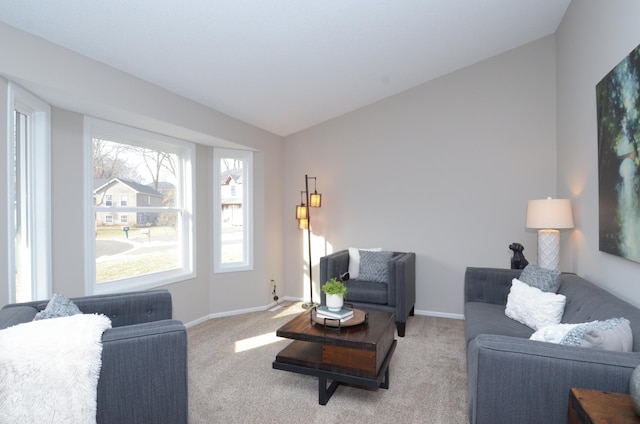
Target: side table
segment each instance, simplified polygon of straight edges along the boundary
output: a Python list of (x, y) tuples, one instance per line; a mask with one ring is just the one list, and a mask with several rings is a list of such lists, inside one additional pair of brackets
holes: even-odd
[(640, 417), (635, 413), (632, 401), (630, 396), (626, 394), (614, 393), (588, 389), (572, 388), (570, 392), (568, 419), (568, 424), (640, 424)]

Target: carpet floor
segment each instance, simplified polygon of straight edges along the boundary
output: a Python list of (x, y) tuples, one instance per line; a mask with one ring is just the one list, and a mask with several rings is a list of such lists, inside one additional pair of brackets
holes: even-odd
[(406, 337), (396, 337), (398, 343), (390, 364), (390, 389), (372, 390), (340, 385), (326, 406), (318, 405), (318, 378), (272, 369), (272, 363), (277, 353), (291, 341), (276, 337), (275, 331), (303, 310), (297, 302), (273, 312), (266, 311), (213, 319), (188, 329), (189, 369), (189, 422), (193, 424), (208, 423), (324, 423), (334, 422), (355, 423), (397, 423), (468, 424), (466, 412), (466, 365), (464, 341), (464, 324), (462, 320), (420, 316), (410, 317), (406, 327)]

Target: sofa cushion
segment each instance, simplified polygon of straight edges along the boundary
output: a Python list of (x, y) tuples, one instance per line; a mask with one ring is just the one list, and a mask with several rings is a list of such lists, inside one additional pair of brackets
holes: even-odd
[(368, 281), (350, 280), (347, 283), (348, 292), (346, 298), (346, 302), (359, 302), (386, 305), (388, 302), (388, 285), (385, 283), (381, 283)]
[(545, 269), (533, 264), (528, 264), (523, 270), (520, 276), (518, 277), (520, 281), (524, 282), (530, 286), (535, 287), (545, 292), (549, 292), (556, 293), (558, 289), (559, 283), (560, 272), (556, 270)]
[(364, 250), (360, 250), (360, 255), (359, 280), (383, 283), (387, 283), (388, 279), (387, 263), (393, 257), (393, 252), (387, 251), (376, 252)]
[(552, 293), (544, 292), (539, 289), (530, 286), (514, 278), (512, 281), (512, 286), (507, 299), (505, 314), (509, 317), (536, 330), (546, 325), (556, 324), (560, 323), (563, 315), (566, 299), (564, 295), (559, 295)]
[(464, 304), (465, 326), (465, 336), (467, 344), (474, 338), (481, 334), (503, 335), (521, 338), (529, 338), (533, 332), (531, 328), (510, 318), (505, 315), (505, 306), (481, 302), (468, 302)]
[(348, 248), (349, 256), (348, 269), (349, 275), (351, 279), (356, 279), (359, 277), (360, 257), (360, 250), (373, 251), (382, 251), (382, 248), (372, 248), (364, 249), (351, 247)]
[(561, 324), (557, 324), (549, 325), (542, 327), (536, 331), (531, 335), (530, 340), (541, 341), (552, 343), (559, 344), (565, 335), (571, 330), (580, 324)]
[(52, 318), (72, 316), (78, 314), (82, 314), (82, 311), (69, 299), (59, 293), (54, 293), (44, 310), (40, 311), (35, 315), (34, 320), (48, 319)]
[(575, 346), (625, 352), (630, 352), (633, 344), (633, 337), (628, 319), (620, 318), (615, 318), (604, 321), (595, 321), (587, 323), (577, 324), (560, 324), (545, 326), (535, 332), (530, 338), (532, 340), (542, 341), (570, 346)]
[(3, 329), (19, 324), (32, 321), (38, 311), (35, 307), (29, 306), (8, 306), (0, 310), (0, 329)]
[(631, 352), (633, 343), (631, 328), (627, 319), (619, 318), (615, 318), (604, 321), (596, 321), (577, 325), (569, 331), (561, 340), (560, 344), (572, 346), (577, 346), (624, 352)]

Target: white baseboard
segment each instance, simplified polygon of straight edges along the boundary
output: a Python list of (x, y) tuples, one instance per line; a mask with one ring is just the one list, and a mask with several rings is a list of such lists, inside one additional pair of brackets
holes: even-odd
[[(259, 312), (268, 310), (276, 306), (277, 302), (272, 302), (265, 306), (244, 309), (228, 311), (218, 313), (210, 314), (206, 316), (184, 324), (188, 328), (210, 320), (209, 319), (245, 314), (246, 313)], [(455, 319), (464, 319), (464, 314), (457, 314), (432, 311), (420, 310), (416, 309), (415, 312), (416, 315)], [(301, 302), (303, 299), (292, 297), (280, 298), (280, 301), (295, 302)]]
[[(265, 306), (244, 309), (234, 310), (216, 313), (205, 316), (197, 319), (184, 324), (188, 328), (202, 323), (207, 321), (211, 319), (223, 317), (239, 315), (248, 313), (265, 311), (270, 309), (277, 305), (277, 302), (272, 302)], [(302, 301), (302, 299), (291, 297), (279, 298), (280, 301), (290, 301), (295, 302)]]
[(415, 310), (415, 315), (430, 316), (443, 318), (458, 319), (464, 319), (464, 315), (462, 314), (457, 314), (440, 312), (432, 311), (419, 310)]

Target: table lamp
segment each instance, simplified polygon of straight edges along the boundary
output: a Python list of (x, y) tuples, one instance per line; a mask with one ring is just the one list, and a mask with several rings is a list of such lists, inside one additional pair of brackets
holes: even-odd
[(571, 204), (569, 199), (553, 199), (549, 197), (548, 199), (534, 200), (530, 200), (528, 204), (526, 220), (526, 228), (533, 229), (538, 229), (538, 265), (543, 268), (555, 270), (558, 270), (560, 240), (559, 229), (566, 229), (574, 227), (572, 215)]

